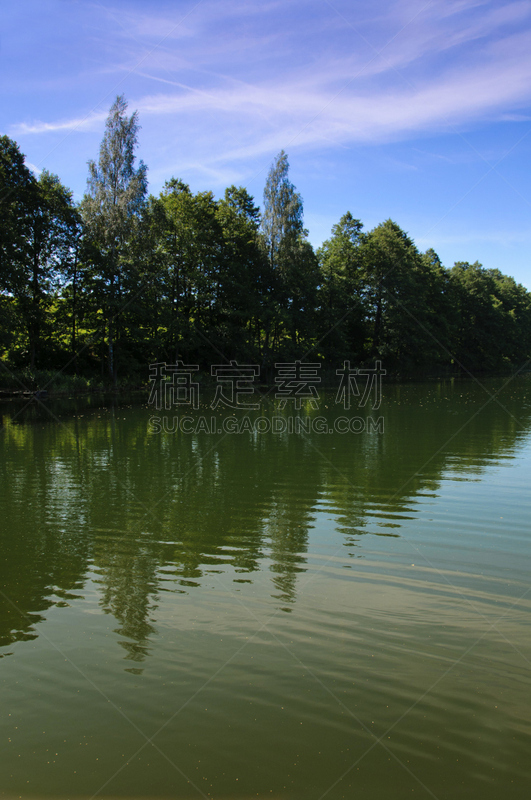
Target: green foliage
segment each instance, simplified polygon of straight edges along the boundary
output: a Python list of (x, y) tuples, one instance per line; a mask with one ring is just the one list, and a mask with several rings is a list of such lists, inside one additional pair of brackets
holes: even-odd
[(138, 281), (137, 263), (135, 257), (134, 239), (140, 237), (140, 227), (147, 189), (147, 169), (143, 162), (135, 167), (135, 149), (137, 145), (139, 125), (137, 111), (127, 118), (127, 103), (123, 96), (118, 96), (110, 110), (97, 164), (89, 160), (88, 191), (84, 198), (81, 210), (86, 229), (87, 246), (85, 251), (91, 262), (91, 281), (93, 294), (102, 313), (101, 339), (107, 342), (109, 377), (116, 383), (119, 366), (127, 366), (127, 352), (120, 365), (120, 343), (126, 340), (123, 313), (137, 297)]
[(55, 347), (49, 343), (54, 335), (51, 312), (54, 299), (67, 278), (74, 242), (79, 231), (79, 218), (73, 203), (71, 192), (62, 185), (58, 177), (44, 170), (37, 180), (24, 165), (24, 159), (15, 143), (3, 136), (0, 142), (0, 212), (5, 220), (0, 251), (0, 291), (10, 299), (2, 302), (1, 315), (5, 325), (16, 324), (17, 335), (8, 329), (0, 338), (0, 342), (8, 343), (19, 352), (26, 353), (30, 366), (34, 368), (38, 359), (43, 366)]
[(368, 332), (366, 320), (366, 310), (363, 302), (361, 245), (362, 239), (362, 223), (348, 211), (332, 229), (332, 237), (323, 243), (317, 252), (320, 271), (318, 301), (319, 339), (319, 349), (327, 362), (341, 364), (343, 360), (362, 357)]
[(219, 200), (209, 191), (194, 193), (182, 180), (171, 178), (158, 197), (147, 196), (147, 167), (135, 160), (139, 128), (137, 112), (127, 116), (127, 101), (120, 95), (110, 109), (97, 163), (90, 161), (87, 193), (78, 209), (58, 177), (43, 171), (38, 179), (28, 170), (16, 142), (0, 136), (0, 356), (6, 369), (15, 369), (33, 389), (47, 383), (57, 391), (83, 390), (106, 382), (145, 380), (149, 363), (180, 360), (208, 367), (235, 358), (241, 363), (262, 363), (264, 378), (275, 361), (319, 360), (334, 370), (346, 360), (361, 364), (380, 359), (388, 371), (403, 374), (437, 371), (497, 371), (524, 367), (531, 355), (531, 295), (525, 288), (497, 270), (462, 262), (447, 270), (433, 250), (421, 254), (409, 236), (391, 219), (364, 233), (362, 223), (347, 212), (332, 229), (330, 238), (314, 253), (303, 225), (303, 201), (290, 180), (287, 154), (282, 150), (271, 166), (265, 186), (263, 215), (245, 188), (230, 186)]
[(531, 298), (526, 289), (497, 270), (487, 270), (478, 263), (457, 262), (450, 272), (458, 321), (454, 328), (453, 347), (459, 361), (469, 369), (498, 370), (513, 366), (520, 366), (528, 360), (531, 350)]
[(278, 357), (293, 357), (295, 352), (308, 350), (314, 344), (315, 317), (319, 272), (317, 260), (307, 239), (307, 232), (303, 226), (303, 206), (302, 199), (289, 179), (289, 163), (286, 153), (282, 150), (272, 165), (264, 188), (264, 211), (261, 223), (261, 234), (263, 250), (268, 266), (267, 280), (269, 285), (264, 305), (264, 326), (263, 363), (271, 362), (271, 355)]
[(246, 360), (257, 360), (260, 344), (261, 320), (267, 289), (268, 264), (265, 260), (259, 237), (260, 212), (253, 199), (243, 187), (232, 186), (226, 189), (224, 198), (218, 203), (217, 220), (221, 231), (220, 252), (215, 311), (216, 345), (220, 351), (229, 353), (235, 350)]
[(36, 179), (24, 163), (24, 157), (16, 143), (4, 135), (0, 137), (0, 218), (2, 222), (0, 244), (0, 291), (13, 293), (25, 285), (25, 266), (29, 258), (30, 214), (34, 205)]

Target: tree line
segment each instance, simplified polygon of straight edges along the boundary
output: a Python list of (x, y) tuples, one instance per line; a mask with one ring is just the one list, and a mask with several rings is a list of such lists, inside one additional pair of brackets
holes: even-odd
[(331, 237), (314, 251), (304, 227), (302, 198), (290, 181), (288, 157), (283, 150), (273, 162), (265, 184), (262, 212), (245, 188), (230, 186), (219, 200), (209, 191), (194, 193), (185, 182), (171, 177), (157, 197), (148, 194), (147, 167), (136, 159), (139, 126), (137, 111), (128, 117), (126, 99), (120, 95), (111, 107), (97, 161), (90, 161), (86, 195), (78, 205), (56, 175), (43, 170), (37, 178), (28, 168), (17, 144), (6, 136), (0, 137), (0, 359), (8, 371), (46, 369), (91, 376), (110, 382), (145, 379), (149, 364), (159, 361), (197, 363), (204, 368), (230, 359), (261, 365), (265, 373), (277, 361), (312, 360), (336, 369), (346, 360), (363, 365), (379, 358), (390, 373), (405, 374), (457, 371), (493, 371), (522, 368), (531, 355), (531, 293), (498, 270), (461, 261), (446, 269), (432, 248), (422, 254), (398, 224), (388, 219), (367, 233), (349, 211), (332, 228)]

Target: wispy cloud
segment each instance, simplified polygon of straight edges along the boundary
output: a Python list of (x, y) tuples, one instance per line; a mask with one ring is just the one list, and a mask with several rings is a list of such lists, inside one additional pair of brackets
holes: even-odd
[(531, 97), (531, 34), (528, 38), (529, 49), (524, 57), (491, 62), (488, 66), (454, 70), (439, 80), (426, 82), (418, 87), (405, 85), (393, 90), (383, 89), (379, 93), (356, 92), (354, 86), (346, 86), (343, 91), (328, 93), (321, 88), (316, 89), (310, 83), (286, 79), (282, 82), (257, 86), (241, 84), (228, 87), (199, 90), (181, 83), (178, 93), (146, 96), (135, 104), (143, 115), (177, 114), (184, 120), (187, 116), (209, 112), (233, 121), (235, 133), (244, 121), (254, 135), (253, 122), (261, 125), (263, 118), (284, 137), (297, 137), (296, 144), (308, 145), (325, 137), (332, 137), (345, 143), (390, 140), (440, 127), (448, 121), (454, 124), (466, 124), (472, 120), (494, 115), (504, 119), (520, 105), (528, 103)]
[[(141, 72), (144, 77), (175, 88), (174, 92), (145, 95), (130, 104), (138, 110), (145, 130), (156, 139), (157, 118), (165, 116), (173, 119), (173, 124), (164, 126), (166, 140), (185, 136), (192, 161), (202, 164), (203, 169), (215, 170), (222, 164), (277, 152), (281, 147), (304, 148), (394, 141), (447, 128), (447, 123), (463, 126), (482, 119), (519, 119), (518, 110), (531, 100), (531, 34), (525, 34), (525, 49), (519, 36), (511, 56), (505, 54), (484, 65), (472, 65), (465, 69), (452, 67), (438, 80), (424, 80), (417, 87), (405, 82), (370, 92), (355, 82), (342, 81), (345, 88), (337, 90), (337, 70), (322, 71), (318, 87), (307, 78), (296, 75), (252, 85), (242, 81), (224, 80), (221, 85), (199, 88), (191, 84)], [(101, 131), (107, 112), (93, 112), (86, 116), (52, 122), (37, 121), (13, 126), (11, 132), (14, 136), (72, 131)], [(217, 136), (216, 148), (211, 145), (212, 124), (216, 125)]]
[[(75, 2), (29, 0), (21, 4), (7, 4), (3, 12), (4, 39), (1, 54), (0, 127), (17, 141), (34, 166), (47, 167), (80, 194), (86, 182), (86, 162), (97, 155), (108, 110), (116, 94), (123, 93), (140, 116), (139, 156), (148, 164), (152, 192), (174, 173), (195, 187), (221, 191), (228, 183), (244, 183), (257, 195), (271, 161), (282, 147), (287, 150), (312, 223), (324, 237), (345, 208), (366, 202), (366, 208), (351, 208), (368, 223), (391, 213), (422, 219), (418, 233), (424, 233), (425, 198), (436, 181), (441, 191), (430, 195), (438, 219), (477, 176), (473, 165), (497, 164), (481, 184), (481, 212), (477, 211), (476, 195), (452, 217), (453, 227), (463, 220), (463, 229), (448, 243), (445, 257), (467, 244), (461, 235), (473, 230), (487, 242), (486, 249), (520, 248), (522, 269), (529, 267), (527, 242), (497, 228), (526, 223), (529, 169), (524, 138), (531, 119), (531, 0), (328, 0), (188, 0), (133, 3), (122, 0), (79, 0)], [(361, 189), (352, 200), (352, 180)], [(29, 2), (32, 14), (22, 11)]]
[[(139, 110), (147, 128), (149, 116), (172, 115), (189, 131), (196, 131), (204, 117), (221, 121), (226, 143), (205, 157), (208, 164), (265, 153), (289, 141), (295, 146), (313, 147), (327, 141), (345, 145), (361, 142), (388, 141), (437, 129), (447, 124), (462, 125), (497, 115), (499, 119), (512, 119), (531, 98), (531, 34), (520, 27), (531, 14), (531, 1), (518, 0), (500, 7), (491, 3), (435, 2), (424, 7), (418, 3), (386, 3), (388, 17), (405, 26), (379, 56), (365, 42), (370, 16), (347, 24), (353, 7), (331, 1), (340, 13), (339, 17), (325, 4), (310, 3), (311, 16), (301, 21), (302, 29), (270, 30), (272, 13), (278, 13), (278, 2), (262, 3), (250, 9), (248, 3), (231, 0), (220, 9), (219, 4), (205, 2), (176, 31), (181, 44), (175, 50), (166, 42), (132, 72), (137, 78), (175, 88), (172, 93), (139, 95), (131, 105)], [(110, 18), (120, 13), (120, 30), (128, 40), (124, 52), (130, 53), (118, 69), (126, 72), (140, 46), (171, 28), (179, 15), (164, 16), (109, 9)], [(329, 25), (351, 35), (334, 50), (325, 43), (308, 59), (291, 58), (290, 68), (270, 62), (299, 35), (312, 38), (324, 18)], [(44, 134), (65, 131), (94, 131), (100, 129), (106, 113), (93, 112), (70, 119), (24, 122), (10, 128), (13, 135)], [(254, 48), (256, 56), (265, 60), (262, 75), (247, 78), (233, 66), (241, 56), (241, 48)], [(479, 39), (488, 39), (480, 49), (466, 46)], [(457, 58), (444, 56), (449, 50), (460, 50)], [(481, 6), (480, 13), (471, 16), (471, 8)], [(216, 37), (212, 29), (223, 23)], [(204, 47), (196, 36), (205, 36)], [(271, 48), (270, 33), (277, 44)], [(348, 27), (361, 30), (361, 37)]]
[(101, 124), (106, 118), (108, 112), (92, 112), (83, 117), (77, 117), (70, 119), (51, 122), (36, 121), (32, 123), (20, 123), (11, 127), (11, 134), (16, 136), (18, 135), (51, 133), (65, 131), (96, 131), (101, 129)]
[(37, 177), (41, 174), (42, 170), (39, 167), (25, 159), (25, 164)]
[[(150, 178), (169, 173), (176, 161), (179, 174), (189, 170), (218, 182), (241, 179), (254, 172), (257, 158), (270, 160), (279, 149), (318, 151), (405, 140), (496, 120), (509, 123), (528, 120), (527, 107), (531, 99), (531, 0), (515, 0), (502, 5), (488, 0), (435, 0), (382, 0), (377, 4), (360, 0), (355, 9), (345, 0), (296, 0), (287, 6), (275, 0), (253, 3), (231, 0), (223, 4), (205, 0), (195, 7), (193, 2), (177, 11), (166, 5), (156, 13), (91, 2), (83, 5), (99, 15), (90, 39), (97, 39), (98, 54), (107, 48), (108, 58), (83, 63), (83, 81), (89, 82), (88, 63), (93, 63), (94, 80), (103, 81), (109, 106), (114, 88), (127, 94), (131, 110), (139, 109), (145, 157), (152, 170)], [(106, 112), (95, 102), (84, 116), (79, 105), (71, 118), (26, 119), (8, 129), (14, 137), (33, 137), (81, 132), (102, 133)], [(175, 25), (187, 10), (194, 8), (181, 25)]]

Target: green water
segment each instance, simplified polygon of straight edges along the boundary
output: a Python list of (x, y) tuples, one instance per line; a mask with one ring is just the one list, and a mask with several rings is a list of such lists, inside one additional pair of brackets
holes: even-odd
[[(0, 615), (1, 797), (300, 798), (528, 798), (531, 786), (530, 573), (531, 379), (406, 385), (386, 385), (379, 411), (344, 411), (323, 394), (319, 411), (303, 407), (299, 415), (324, 418), (332, 430), (338, 414), (383, 417), (383, 429), (353, 433), (154, 433), (152, 406), (133, 402), (105, 406), (97, 400), (0, 407), (1, 611)], [(289, 414), (264, 401), (260, 415)], [(214, 415), (206, 404), (192, 416)], [(233, 413), (217, 409), (216, 420)]]

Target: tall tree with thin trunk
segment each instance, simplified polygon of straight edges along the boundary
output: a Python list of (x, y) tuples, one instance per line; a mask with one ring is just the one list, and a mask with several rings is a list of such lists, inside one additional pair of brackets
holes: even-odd
[(123, 95), (117, 97), (110, 110), (106, 123), (105, 135), (101, 144), (98, 162), (89, 161), (88, 190), (81, 206), (88, 234), (96, 246), (100, 256), (95, 278), (95, 286), (99, 289), (100, 301), (106, 329), (109, 377), (116, 383), (117, 373), (116, 347), (120, 332), (120, 314), (127, 302), (126, 292), (135, 284), (134, 276), (125, 274), (135, 270), (129, 257), (131, 241), (138, 229), (147, 191), (147, 168), (142, 161), (135, 167), (135, 150), (137, 146), (139, 126), (137, 111), (127, 117), (127, 102)]
[(261, 225), (264, 242), (268, 258), (273, 269), (282, 270), (282, 251), (287, 239), (298, 238), (303, 232), (303, 206), (302, 199), (289, 179), (289, 164), (287, 154), (282, 150), (275, 160), (270, 169), (264, 191), (264, 211)]
[(315, 287), (316, 265), (311, 246), (307, 241), (307, 233), (303, 226), (303, 202), (289, 178), (289, 164), (287, 154), (282, 150), (271, 166), (264, 191), (264, 210), (261, 223), (262, 241), (269, 267), (271, 285), (267, 304), (264, 310), (264, 362), (268, 359), (271, 334), (274, 343), (278, 348), (282, 336), (287, 332), (295, 345), (297, 344), (301, 315), (307, 313)]

